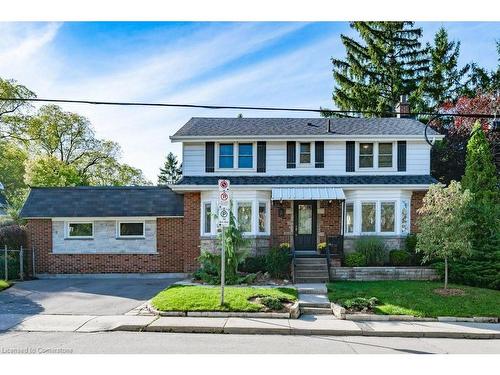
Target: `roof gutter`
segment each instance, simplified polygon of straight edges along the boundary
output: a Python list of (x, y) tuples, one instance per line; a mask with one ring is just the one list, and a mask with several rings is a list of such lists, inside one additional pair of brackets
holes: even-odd
[[(267, 190), (280, 187), (289, 188), (313, 188), (330, 187), (361, 190), (368, 189), (392, 189), (419, 190), (427, 190), (431, 184), (370, 184), (372, 185), (364, 184), (280, 184), (266, 185), (231, 185), (231, 190)], [(176, 185), (171, 189), (178, 192), (203, 191), (210, 191), (218, 188), (216, 184), (214, 185)]]
[[(343, 135), (339, 135), (332, 133), (324, 133), (326, 134), (308, 135), (290, 135), (286, 136), (282, 135), (235, 135), (213, 136), (170, 136), (171, 142), (199, 142), (223, 140), (234, 140), (236, 136), (238, 140), (242, 139), (245, 140), (270, 139), (278, 141), (284, 141), (294, 139), (309, 139), (313, 140), (318, 139), (322, 140), (327, 139), (340, 141), (359, 140), (368, 140), (381, 139), (385, 140), (389, 139), (398, 140), (420, 140), (425, 142), (424, 134), (418, 135)], [(438, 140), (442, 140), (445, 136), (441, 134), (435, 134), (428, 137)]]

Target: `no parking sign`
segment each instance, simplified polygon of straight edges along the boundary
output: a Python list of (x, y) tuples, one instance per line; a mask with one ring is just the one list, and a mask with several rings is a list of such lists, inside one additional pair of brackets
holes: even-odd
[(230, 219), (230, 197), (229, 192), (230, 184), (229, 180), (222, 179), (218, 181), (219, 190), (218, 207), (218, 211), (219, 225), (223, 227), (228, 227)]

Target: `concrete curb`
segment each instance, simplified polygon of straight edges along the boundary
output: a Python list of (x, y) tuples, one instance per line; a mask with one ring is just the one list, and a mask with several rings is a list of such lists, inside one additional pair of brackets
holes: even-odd
[(418, 322), (388, 321), (369, 321), (359, 322), (337, 319), (332, 316), (317, 316), (307, 315), (297, 319), (251, 318), (231, 317), (177, 317), (131, 316), (122, 315), (112, 316), (46, 315), (37, 315), (29, 318), (22, 316), (0, 316), (0, 321), (7, 323), (1, 328), (5, 331), (72, 332), (141, 331), (158, 332), (208, 333), (243, 334), (255, 334), (350, 336), (409, 337), (489, 339), (500, 339), (500, 325), (495, 323), (451, 322), (422, 321)]

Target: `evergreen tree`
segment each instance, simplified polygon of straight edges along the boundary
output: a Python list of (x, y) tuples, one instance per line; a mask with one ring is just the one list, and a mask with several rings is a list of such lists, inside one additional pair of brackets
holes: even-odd
[(444, 28), (440, 28), (434, 38), (434, 44), (427, 44), (430, 60), (429, 70), (420, 84), (414, 96), (417, 99), (414, 107), (417, 112), (431, 112), (437, 110), (444, 102), (455, 102), (459, 95), (460, 91), (464, 86), (463, 80), (470, 68), (469, 64), (459, 69), (458, 62), (460, 51), (460, 42), (456, 42), (448, 40), (448, 33)]
[(176, 183), (180, 179), (182, 171), (178, 161), (177, 156), (170, 152), (168, 154), (163, 168), (160, 168), (160, 173), (158, 177), (158, 185), (163, 185)]
[(471, 71), (469, 76), (469, 80), (467, 86), (462, 90), (462, 94), (467, 96), (472, 97), (476, 95), (478, 91), (484, 93), (494, 93), (500, 90), (500, 41), (496, 41), (496, 48), (498, 56), (498, 62), (496, 70), (489, 71), (482, 67), (479, 67), (475, 62), (471, 66)]
[(350, 26), (359, 33), (360, 41), (341, 34), (341, 39), (346, 49), (346, 59), (332, 59), (334, 80), (336, 85), (333, 94), (333, 102), (342, 110), (370, 111), (381, 112), (392, 112), (399, 101), (400, 95), (412, 93), (416, 88), (419, 81), (428, 70), (429, 62), (426, 49), (421, 46), (422, 29), (414, 27), (414, 22), (352, 22)]
[(473, 222), (471, 235), (472, 253), (472, 258), (466, 261), (455, 261), (450, 264), (450, 277), (452, 281), (469, 285), (500, 289), (500, 193), (499, 180), (493, 160), (490, 145), (478, 122), (473, 129), (472, 135), (467, 145), (466, 165), (465, 174), (462, 180), (462, 187), (471, 191), (472, 199), (467, 208), (467, 217), (471, 218)]

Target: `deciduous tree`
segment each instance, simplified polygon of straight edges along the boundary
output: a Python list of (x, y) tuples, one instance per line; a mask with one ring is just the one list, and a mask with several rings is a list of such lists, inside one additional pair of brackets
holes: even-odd
[(444, 187), (440, 185), (432, 185), (423, 200), (423, 205), (418, 211), (420, 216), (417, 222), (420, 231), (417, 235), (417, 252), (424, 253), (423, 262), (427, 261), (431, 259), (443, 259), (445, 264), (444, 287), (446, 289), (448, 285), (448, 260), (461, 258), (469, 256), (471, 252), (471, 229), (473, 224), (471, 219), (467, 214), (467, 208), (471, 200), (471, 195), (468, 190), (462, 191), (461, 187), (459, 182), (452, 181), (448, 187)]

